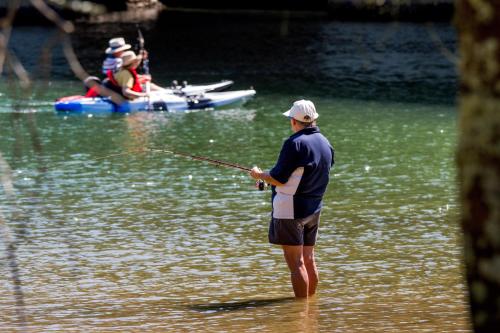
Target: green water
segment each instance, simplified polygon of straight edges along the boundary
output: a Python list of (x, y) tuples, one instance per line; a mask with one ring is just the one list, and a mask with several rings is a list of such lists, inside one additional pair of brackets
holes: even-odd
[(158, 153), (141, 153), (136, 150), (142, 146), (171, 147), (194, 154), (266, 168), (272, 167), (283, 140), (291, 134), (288, 121), (280, 114), (293, 102), (294, 96), (262, 92), (244, 106), (213, 111), (96, 116), (66, 116), (54, 114), (49, 103), (32, 106), (37, 112), (0, 112), (1, 152), (13, 170), (15, 195), (9, 198), (1, 191), (2, 213), (17, 246), (15, 253), (22, 294), (15, 293), (7, 252), (2, 252), (0, 306), (0, 321), (5, 331), (200, 332), (462, 332), (468, 330), (457, 213), (454, 156), (456, 141), (456, 116), (454, 106), (351, 100), (312, 96), (320, 114), (319, 127), (336, 148), (336, 163), (323, 210), (317, 254), (321, 280), (318, 295), (308, 302), (294, 300), (281, 250), (266, 243), (271, 193), (256, 191), (250, 178), (245, 173)]
[[(237, 90), (255, 86), (257, 97), (243, 105), (218, 110), (183, 113), (140, 113), (129, 115), (57, 115), (51, 103), (58, 97), (82, 93), (82, 88), (68, 67), (51, 27), (15, 27), (8, 46), (35, 81), (36, 91), (25, 94), (6, 79), (13, 76), (6, 70), (0, 82), (0, 154), (12, 171), (11, 176), (0, 163), (0, 281), (0, 332), (378, 332), (382, 333), (469, 332), (458, 215), (455, 157), (456, 141), (456, 69), (442, 53), (443, 48), (453, 52), (456, 38), (450, 24), (354, 23), (314, 19), (290, 20), (269, 17), (197, 16), (167, 14), (155, 23), (142, 25), (155, 82), (166, 85), (173, 79), (202, 83), (233, 79)], [(288, 120), (280, 114), (299, 98), (313, 99), (320, 115), (319, 125), (336, 149), (336, 163), (324, 202), (317, 252), (320, 280), (318, 295), (307, 301), (294, 300), (281, 249), (266, 242), (270, 208), (270, 192), (258, 192), (246, 173), (159, 153), (141, 152), (142, 147), (165, 147), (249, 166), (272, 167), (284, 139), (291, 134)], [(83, 67), (91, 74), (97, 74), (109, 36), (122, 36), (133, 44), (138, 31), (133, 24), (79, 26), (71, 39)], [(49, 80), (43, 83), (37, 57), (53, 42)], [(12, 179), (13, 192), (8, 191)]]

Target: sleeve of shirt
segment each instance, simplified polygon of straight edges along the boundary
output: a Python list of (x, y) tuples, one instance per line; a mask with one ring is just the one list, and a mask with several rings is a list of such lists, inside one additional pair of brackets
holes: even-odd
[(332, 156), (331, 163), (331, 167), (333, 167), (335, 163), (335, 151), (333, 147), (331, 145), (330, 147)]
[(102, 65), (102, 71), (105, 75), (107, 72), (107, 71), (113, 68), (113, 64), (111, 59), (109, 58), (105, 58)]
[(290, 140), (284, 141), (284, 143), (275, 166), (270, 170), (270, 175), (276, 180), (283, 184), (287, 182), (292, 173), (299, 167), (298, 150), (295, 143)]

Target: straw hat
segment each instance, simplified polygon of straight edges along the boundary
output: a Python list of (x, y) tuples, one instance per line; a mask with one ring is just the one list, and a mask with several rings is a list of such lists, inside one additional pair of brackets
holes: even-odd
[(109, 41), (109, 46), (105, 51), (106, 54), (111, 54), (127, 50), (131, 48), (131, 44), (126, 44), (124, 38), (120, 37), (116, 38), (114, 38)]
[(141, 57), (136, 55), (133, 51), (125, 51), (121, 56), (121, 58), (123, 62), (122, 66), (125, 67), (126, 67), (137, 61), (137, 62), (141, 60), (142, 59)]

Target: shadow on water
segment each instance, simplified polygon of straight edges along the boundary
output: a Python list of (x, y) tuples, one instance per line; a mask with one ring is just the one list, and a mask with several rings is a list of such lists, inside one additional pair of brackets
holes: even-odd
[(197, 304), (189, 305), (188, 308), (199, 312), (229, 312), (249, 309), (254, 308), (262, 307), (279, 303), (284, 303), (293, 301), (296, 298), (292, 297), (282, 297), (284, 298), (262, 299), (239, 301), (232, 301), (217, 303), (201, 304)]

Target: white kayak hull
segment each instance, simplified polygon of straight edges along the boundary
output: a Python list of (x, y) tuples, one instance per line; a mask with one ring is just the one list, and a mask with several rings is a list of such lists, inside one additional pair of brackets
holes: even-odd
[(132, 101), (126, 101), (119, 105), (115, 104), (107, 97), (94, 97), (72, 96), (59, 99), (54, 106), (56, 111), (60, 112), (75, 113), (87, 113), (110, 112), (130, 113), (140, 111), (181, 111), (214, 108), (240, 102), (244, 102), (253, 97), (257, 93), (252, 89), (244, 90), (220, 92), (207, 92), (196, 95), (181, 95), (172, 93), (167, 91), (152, 91), (149, 97), (144, 97), (138, 98)]

